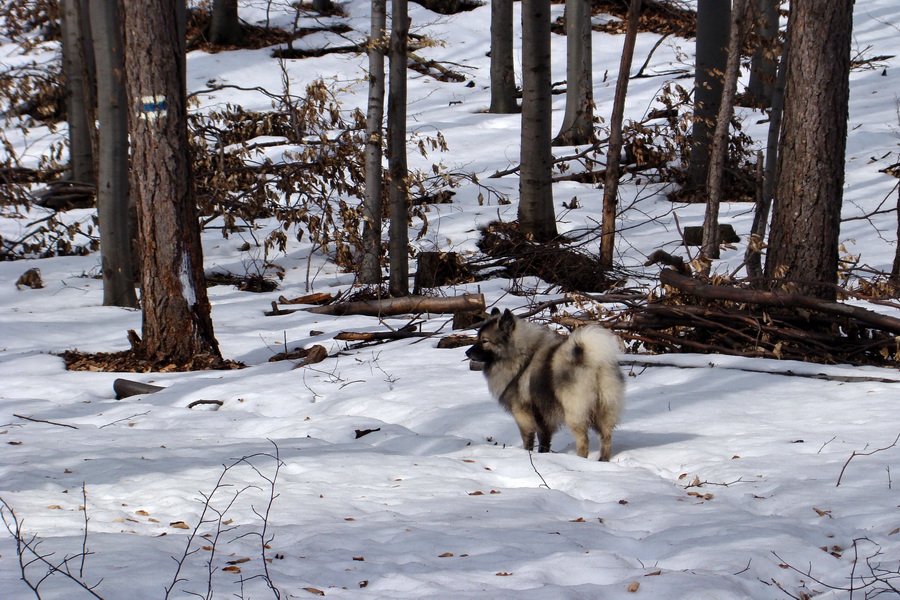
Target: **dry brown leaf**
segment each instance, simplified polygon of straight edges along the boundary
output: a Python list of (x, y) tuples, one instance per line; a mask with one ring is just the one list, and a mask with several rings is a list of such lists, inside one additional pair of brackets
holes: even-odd
[(147, 511), (143, 510), (138, 510), (134, 513), (137, 515), (142, 516), (149, 516), (149, 514)]
[(585, 519), (583, 517), (579, 517), (579, 518), (569, 520), (571, 521), (569, 522), (574, 522), (581, 523), (585, 522)]
[(234, 566), (227, 566), (222, 569), (222, 571), (232, 573), (240, 573), (241, 571), (240, 567)]
[(498, 576), (511, 576), (514, 574), (511, 572), (499, 572), (494, 575)]
[(640, 582), (634, 581), (633, 581), (626, 588), (628, 592), (637, 592), (640, 586)]
[(468, 495), (473, 496), (477, 496), (484, 495), (482, 491), (476, 491), (474, 492), (468, 493)]
[(60, 510), (63, 508), (59, 505), (51, 505), (46, 508), (56, 510)]
[(320, 596), (324, 596), (325, 594), (323, 591), (316, 588), (310, 587), (304, 587), (303, 589), (308, 592), (315, 595)]
[(645, 574), (645, 577), (653, 576), (657, 576), (661, 575), (662, 571), (660, 570), (659, 570)]
[(180, 529), (189, 529), (191, 528), (187, 524), (182, 521), (178, 521), (174, 522), (171, 522), (169, 526)]
[(455, 556), (452, 554), (454, 553), (446, 552), (442, 554), (437, 557), (442, 558), (443, 558)]
[(243, 563), (248, 562), (252, 559), (248, 558), (241, 558), (239, 559), (234, 560), (230, 561), (227, 561), (227, 564), (232, 565), (242, 564)]

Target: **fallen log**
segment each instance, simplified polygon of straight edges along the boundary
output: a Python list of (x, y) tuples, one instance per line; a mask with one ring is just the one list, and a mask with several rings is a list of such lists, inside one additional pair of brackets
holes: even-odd
[(381, 317), (417, 313), (443, 313), (476, 312), (484, 311), (486, 306), (483, 294), (465, 294), (460, 296), (440, 297), (408, 296), (404, 297), (362, 301), (355, 301), (329, 305), (311, 307), (302, 310), (315, 313), (340, 316), (347, 315), (361, 315)]
[(163, 387), (121, 378), (116, 378), (113, 383), (113, 389), (118, 400), (137, 395), (146, 394), (151, 394), (166, 389)]
[(817, 311), (828, 314), (851, 318), (878, 329), (900, 335), (900, 319), (881, 314), (864, 308), (815, 298), (799, 294), (712, 285), (678, 273), (670, 269), (663, 269), (660, 273), (660, 282), (702, 299), (730, 301), (764, 306), (796, 308)]

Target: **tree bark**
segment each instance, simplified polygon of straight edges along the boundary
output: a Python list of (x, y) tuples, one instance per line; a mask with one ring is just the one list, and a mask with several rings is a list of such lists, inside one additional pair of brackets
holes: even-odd
[(518, 214), (520, 230), (538, 241), (547, 241), (557, 236), (552, 186), (551, 116), (552, 106), (550, 58), (551, 54), (550, 0), (522, 0), (523, 58), (523, 98), (522, 102), (520, 196)]
[(741, 48), (748, 0), (735, 0), (730, 28), (730, 38), (727, 62), (723, 85), (723, 92), (716, 120), (716, 127), (713, 135), (706, 189), (706, 205), (701, 248), (701, 256), (705, 261), (704, 271), (708, 272), (712, 260), (720, 257), (719, 247), (720, 241), (718, 217), (720, 204), (723, 196), (723, 179), (728, 148), (728, 138), (733, 112), (741, 59)]
[(62, 46), (66, 109), (69, 132), (70, 176), (73, 181), (91, 184), (96, 182), (95, 159), (96, 133), (95, 124), (94, 54), (91, 42), (91, 31), (87, 0), (61, 0), (61, 11)]
[(752, 55), (748, 92), (760, 107), (770, 107), (772, 103), (777, 74), (777, 50), (779, 26), (779, 8), (780, 0), (753, 0), (757, 6), (757, 35), (759, 42)]
[(388, 98), (388, 142), (387, 147), (389, 170), (390, 225), (389, 230), (389, 286), (391, 295), (397, 297), (409, 295), (408, 226), (408, 174), (406, 146), (407, 62), (409, 22), (407, 0), (392, 0), (392, 22), (389, 55), (390, 76)]
[(410, 296), (378, 300), (349, 302), (338, 304), (311, 307), (303, 310), (319, 314), (325, 314), (342, 316), (347, 314), (374, 316), (391, 316), (414, 313), (449, 313), (485, 310), (485, 302), (483, 294), (465, 294), (460, 296), (440, 297)]
[(143, 337), (138, 350), (146, 359), (190, 366), (203, 358), (212, 361), (221, 357), (213, 330), (203, 268), (203, 262), (187, 132), (185, 78), (185, 4), (179, 0), (128, 0), (124, 13), (127, 85), (132, 136), (132, 186), (138, 209), (139, 238), (142, 251), (142, 277)]
[(787, 58), (789, 54), (789, 43), (784, 43), (782, 50), (782, 55), (778, 67), (775, 86), (773, 90), (769, 115), (769, 127), (767, 137), (766, 152), (762, 186), (755, 211), (750, 240), (745, 254), (748, 276), (758, 278), (763, 277), (762, 254), (762, 244), (765, 239), (774, 192), (777, 171), (778, 149), (784, 103)]
[(834, 299), (838, 264), (838, 244), (848, 117), (849, 79), (853, 0), (808, 0), (792, 4), (789, 27), (790, 52), (788, 56), (785, 105), (773, 215), (766, 267), (766, 276), (807, 282), (799, 285), (799, 292), (825, 299)]
[(557, 146), (591, 144), (595, 141), (593, 122), (594, 115), (592, 58), (591, 0), (566, 0), (567, 74), (566, 106), (562, 126), (552, 144)]
[(382, 278), (381, 259), (383, 171), (382, 173), (385, 81), (384, 59), (386, 28), (386, 0), (371, 0), (371, 11), (370, 34), (367, 46), (369, 90), (366, 123), (365, 170), (365, 197), (362, 207), (364, 248), (359, 267), (359, 281), (365, 284), (379, 284)]
[(516, 97), (515, 75), (513, 59), (513, 0), (493, 0), (491, 4), (491, 62), (490, 66), (491, 100), (489, 113), (502, 114), (519, 112)]
[(729, 42), (730, 0), (698, 0), (697, 11), (697, 28), (693, 126), (692, 130), (689, 175), (691, 185), (699, 189), (705, 189), (709, 164), (711, 144), (723, 88), (723, 80), (727, 59), (727, 47)]
[(610, 121), (610, 135), (607, 156), (607, 164), (602, 208), (600, 264), (607, 269), (612, 268), (615, 245), (615, 233), (618, 187), (620, 175), (620, 157), (623, 144), (623, 124), (625, 103), (641, 9), (641, 0), (631, 0), (629, 8), (629, 16), (620, 64), (612, 113)]
[(137, 307), (132, 250), (133, 204), (129, 202), (128, 122), (124, 67), (124, 34), (118, 3), (107, 0), (90, 0), (89, 7), (96, 61), (99, 135), (99, 143), (97, 199), (105, 305)]
[(208, 38), (211, 43), (218, 45), (240, 46), (244, 44), (245, 38), (239, 19), (237, 0), (212, 0), (211, 17), (208, 34)]

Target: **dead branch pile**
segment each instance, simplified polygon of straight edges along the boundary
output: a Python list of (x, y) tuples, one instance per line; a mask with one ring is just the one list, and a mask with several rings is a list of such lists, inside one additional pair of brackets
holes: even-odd
[(498, 267), (503, 269), (505, 275), (511, 278), (527, 276), (536, 276), (549, 283), (558, 285), (565, 291), (601, 292), (610, 288), (613, 283), (609, 272), (603, 269), (598, 259), (585, 251), (566, 245), (562, 241), (543, 244), (536, 243), (520, 232), (516, 223), (493, 222), (482, 230), (482, 236), (478, 243), (479, 250), (495, 260), (481, 267)]
[(846, 363), (858, 365), (896, 366), (900, 360), (900, 320), (862, 307), (839, 302), (831, 302), (797, 294), (756, 289), (744, 284), (715, 284), (664, 268), (659, 275), (666, 292), (659, 298), (624, 312), (615, 327), (638, 348), (656, 353), (673, 352), (696, 352), (795, 360), (828, 364)]

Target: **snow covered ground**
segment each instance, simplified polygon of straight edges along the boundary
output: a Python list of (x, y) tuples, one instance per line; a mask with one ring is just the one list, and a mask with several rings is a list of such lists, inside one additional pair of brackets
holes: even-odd
[[(299, 242), (274, 259), (287, 273), (279, 291), (258, 295), (223, 286), (210, 288), (216, 334), (225, 356), (249, 365), (238, 371), (124, 375), (167, 388), (157, 393), (115, 400), (111, 383), (122, 374), (66, 371), (58, 351), (115, 351), (127, 348), (125, 331), (140, 328), (139, 312), (103, 306), (97, 255), (0, 263), (0, 492), (8, 525), (14, 511), (24, 539), (53, 565), (60, 565), (106, 600), (177, 598), (447, 598), (696, 599), (865, 598), (900, 583), (900, 493), (891, 482), (900, 462), (897, 370), (818, 365), (714, 356), (622, 356), (629, 392), (611, 463), (578, 458), (569, 432), (558, 433), (553, 454), (530, 454), (521, 449), (516, 425), (490, 398), (480, 373), (470, 371), (462, 349), (437, 349), (436, 340), (451, 331), (447, 317), (432, 315), (421, 326), (437, 336), (358, 349), (332, 339), (338, 331), (381, 331), (386, 325), (370, 317), (332, 317), (303, 312), (269, 318), (262, 314), (279, 295), (348, 290), (354, 280)], [(412, 22), (446, 44), (420, 53), (467, 66), (475, 87), (410, 74), (410, 130), (443, 133), (450, 144), (443, 163), (484, 176), (518, 162), (518, 117), (482, 114), (488, 103), (488, 6), (447, 18), (411, 4)], [(892, 68), (853, 72), (845, 218), (867, 214), (890, 195), (896, 180), (877, 171), (897, 160), (897, 74)], [(625, 181), (623, 196), (644, 198), (621, 218), (630, 231), (617, 247), (621, 263), (637, 269), (646, 254), (679, 238), (663, 190)], [(477, 204), (478, 187), (466, 185), (450, 204), (433, 207), (422, 248), (473, 250), (479, 224), (515, 215), (515, 205)], [(280, 72), (267, 50), (189, 56), (189, 89), (205, 89), (208, 80), (280, 90)], [(900, 9), (893, 0), (857, 2), (854, 47), (870, 57), (894, 52)], [(890, 268), (897, 215), (848, 222), (841, 233), (848, 251), (876, 269)], [(347, 108), (364, 103), (363, 57), (333, 55), (286, 65), (298, 87), (321, 75), (347, 86)], [(541, 282), (497, 280), (448, 288), (447, 294), (481, 291), (492, 305), (516, 310), (550, 297)], [(609, 115), (622, 38), (595, 34), (597, 115)], [(259, 254), (238, 251), (242, 238), (222, 239), (214, 229), (203, 236), (207, 270), (243, 271)], [(560, 212), (563, 230), (581, 227), (598, 217), (600, 192), (590, 186), (564, 182), (555, 189), (557, 204), (578, 195), (581, 209)], [(0, 599), (35, 598), (22, 579), (14, 539), (0, 534)], [(33, 561), (25, 570), (43, 600), (91, 597), (72, 580)], [(287, 347), (324, 344), (332, 354), (325, 362), (295, 370), (292, 362), (266, 362)], [(664, 78), (633, 80), (627, 116), (638, 119), (651, 107)], [(669, 71), (692, 53), (692, 41), (665, 41), (649, 68)], [(261, 94), (227, 90), (200, 97), (203, 109), (230, 101), (265, 110), (270, 100)], [(746, 237), (752, 216), (747, 205), (723, 206), (722, 217)], [(366, 2), (347, 3), (348, 24), (363, 32), (368, 24)], [(45, 289), (16, 289), (16, 279), (31, 266), (40, 268)], [(554, 80), (564, 79), (565, 39), (554, 38)], [(699, 224), (703, 207), (675, 205), (680, 224)], [(756, 140), (764, 138), (759, 114), (745, 111), (745, 128)], [(641, 34), (634, 59), (640, 65), (659, 36)], [(716, 266), (724, 273), (741, 263), (740, 245)], [(517, 179), (490, 180), (490, 186), (516, 197)], [(4, 220), (1, 234), (13, 238), (23, 222)], [(196, 400), (221, 400), (219, 410), (187, 407)], [(264, 19), (262, 4), (241, 14), (249, 22)], [(20, 145), (40, 151), (42, 131)], [(565, 97), (556, 96), (554, 117), (560, 120)], [(403, 326), (407, 318), (389, 318), (388, 325)]]

